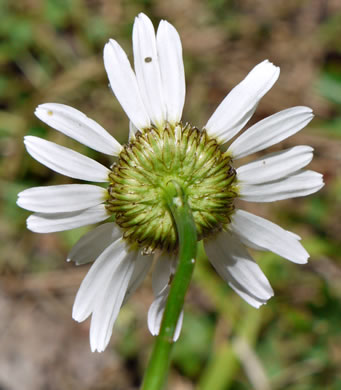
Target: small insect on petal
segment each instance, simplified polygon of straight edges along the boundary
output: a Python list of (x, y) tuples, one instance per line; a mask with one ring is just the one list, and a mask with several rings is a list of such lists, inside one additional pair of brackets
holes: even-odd
[(152, 57), (145, 57), (144, 61), (147, 63), (153, 62), (152, 61)]

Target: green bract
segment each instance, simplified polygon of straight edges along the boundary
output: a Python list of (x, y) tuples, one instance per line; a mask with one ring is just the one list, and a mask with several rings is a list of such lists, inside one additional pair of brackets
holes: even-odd
[(192, 211), (199, 240), (220, 229), (230, 222), (230, 216), (233, 210), (233, 200), (237, 195), (233, 185), (235, 180), (236, 174), (232, 166), (230, 157), (222, 153), (216, 140), (209, 137), (205, 131), (200, 131), (188, 124), (184, 125), (180, 123), (174, 127), (168, 126), (162, 129), (153, 127), (137, 133), (123, 149), (120, 154), (118, 162), (113, 165), (110, 177), (108, 208), (115, 216), (116, 223), (122, 228), (126, 239), (144, 248), (145, 253), (151, 253), (157, 248), (163, 250), (172, 250), (177, 247), (178, 242), (175, 225), (167, 204), (167, 184), (171, 181), (178, 183), (184, 192)]

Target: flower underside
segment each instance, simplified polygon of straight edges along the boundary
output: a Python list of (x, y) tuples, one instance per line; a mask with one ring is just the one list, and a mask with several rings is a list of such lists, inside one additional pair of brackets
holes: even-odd
[(216, 140), (209, 137), (205, 131), (200, 131), (196, 128), (179, 123), (175, 127), (168, 125), (162, 129), (154, 127), (137, 133), (123, 149), (119, 156), (118, 162), (114, 164), (110, 176), (109, 197), (107, 208), (114, 214), (116, 223), (122, 228), (124, 238), (144, 249), (144, 253), (151, 253), (156, 249), (170, 251), (177, 248), (178, 242), (175, 224), (167, 204), (167, 186), (169, 182), (176, 182), (183, 190), (193, 214), (199, 240), (223, 228), (230, 223), (230, 216), (234, 209), (233, 200), (237, 195), (234, 184), (236, 174), (231, 164), (231, 158), (222, 152)]

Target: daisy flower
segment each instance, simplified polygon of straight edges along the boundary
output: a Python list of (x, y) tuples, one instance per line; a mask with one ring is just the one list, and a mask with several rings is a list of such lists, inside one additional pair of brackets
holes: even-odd
[[(38, 137), (26, 136), (24, 141), (28, 153), (35, 159), (54, 171), (72, 178), (94, 183), (107, 183), (105, 187), (92, 184), (69, 184), (27, 189), (19, 194), (17, 205), (34, 212), (27, 220), (28, 229), (40, 233), (50, 233), (102, 222), (112, 217), (112, 221), (101, 224), (83, 236), (70, 251), (68, 258), (78, 265), (93, 262), (77, 293), (72, 314), (75, 320), (81, 322), (91, 315), (90, 342), (92, 351), (103, 351), (109, 343), (115, 321), (121, 307), (142, 282), (155, 259), (151, 285), (156, 297), (148, 312), (148, 327), (153, 335), (158, 334), (161, 320), (177, 259), (178, 241), (176, 229), (165, 199), (165, 188), (171, 180), (177, 181), (185, 193), (192, 211), (199, 240), (204, 239), (205, 250), (213, 266), (219, 274), (247, 303), (258, 308), (274, 294), (269, 282), (246, 248), (271, 251), (298, 264), (306, 263), (309, 255), (300, 243), (300, 237), (263, 218), (234, 207), (236, 198), (252, 202), (269, 202), (308, 195), (317, 191), (323, 186), (322, 174), (303, 169), (313, 158), (313, 149), (308, 146), (298, 146), (262, 157), (237, 168), (238, 159), (260, 151), (282, 141), (305, 127), (314, 117), (309, 107), (294, 107), (278, 112), (248, 128), (226, 148), (225, 145), (243, 129), (255, 111), (260, 100), (270, 89), (279, 77), (279, 68), (266, 60), (257, 65), (223, 100), (202, 130), (181, 121), (185, 95), (185, 82), (181, 41), (175, 28), (166, 21), (161, 21), (156, 34), (149, 18), (140, 13), (134, 22), (133, 33), (134, 71), (120, 45), (112, 39), (104, 47), (104, 63), (112, 90), (130, 120), (129, 142), (122, 146), (100, 125), (76, 109), (58, 103), (47, 103), (38, 106), (35, 113), (38, 118), (58, 131), (97, 151), (114, 157), (113, 165), (109, 168), (77, 152)], [(181, 314), (174, 339), (179, 336), (182, 319)]]

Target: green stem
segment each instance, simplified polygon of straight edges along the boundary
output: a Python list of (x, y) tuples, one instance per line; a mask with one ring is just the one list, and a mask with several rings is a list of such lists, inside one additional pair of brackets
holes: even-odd
[(197, 237), (195, 225), (190, 207), (187, 202), (186, 196), (180, 186), (175, 182), (169, 182), (165, 191), (165, 195), (167, 203), (175, 222), (177, 230), (179, 242), (179, 258), (177, 268), (172, 281), (161, 325), (160, 332), (155, 342), (150, 360), (147, 368), (141, 390), (158, 390), (162, 389), (166, 379), (170, 363), (170, 356), (173, 344), (173, 339), (178, 319), (184, 304), (184, 298), (189, 286), (194, 268), (197, 248)]

